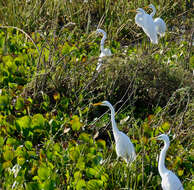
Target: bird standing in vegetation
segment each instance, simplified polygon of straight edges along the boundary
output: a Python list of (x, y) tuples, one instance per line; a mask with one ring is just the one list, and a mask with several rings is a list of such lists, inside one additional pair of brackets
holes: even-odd
[(96, 33), (98, 34), (101, 33), (103, 34), (103, 38), (101, 39), (100, 48), (101, 52), (99, 57), (97, 67), (96, 69), (98, 72), (102, 64), (102, 57), (109, 56), (113, 55), (112, 54), (110, 49), (106, 48), (104, 48), (104, 43), (107, 37), (107, 35), (105, 31), (101, 29), (97, 29)]
[(152, 16), (146, 13), (142, 8), (138, 8), (136, 11), (137, 13), (135, 17), (135, 23), (140, 27), (141, 27), (146, 34), (150, 39), (152, 44), (158, 44), (158, 39), (156, 30), (154, 22)]
[(133, 145), (128, 136), (124, 133), (120, 131), (119, 130), (116, 125), (115, 118), (115, 111), (112, 105), (107, 101), (102, 101), (104, 102), (100, 102), (92, 105), (96, 106), (99, 105), (110, 107), (109, 108), (111, 111), (111, 116), (112, 128), (115, 141), (116, 145), (116, 151), (118, 159), (120, 157), (121, 157), (125, 160), (127, 164), (135, 160), (136, 156), (135, 150)]
[(155, 138), (159, 140), (163, 140), (164, 142), (164, 146), (162, 150), (161, 151), (159, 159), (158, 167), (159, 173), (162, 179), (161, 185), (163, 190), (184, 190), (182, 185), (179, 179), (172, 171), (168, 170), (165, 166), (165, 162), (166, 152), (168, 149), (170, 144), (169, 137), (167, 135), (163, 134), (157, 137), (153, 138), (155, 139)]
[[(166, 26), (165, 22), (160, 18), (158, 17), (154, 19), (155, 28), (158, 35), (159, 34), (162, 38), (165, 34), (166, 28)], [(154, 16), (156, 12), (156, 9), (154, 5), (152, 4), (150, 4), (149, 7), (150, 8), (154, 11), (150, 14), (151, 17), (155, 17)]]

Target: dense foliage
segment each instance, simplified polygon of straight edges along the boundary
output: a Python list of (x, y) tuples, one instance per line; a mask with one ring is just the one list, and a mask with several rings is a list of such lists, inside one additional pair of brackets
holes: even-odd
[[(194, 88), (193, 81), (194, 59), (192, 41), (191, 14), (192, 4), (188, 1), (160, 1), (160, 8), (157, 1), (151, 2), (156, 4), (158, 10), (157, 14), (163, 17), (168, 26), (168, 31), (165, 37), (156, 45), (149, 44), (148, 40), (140, 28), (136, 27), (134, 23), (134, 14), (129, 14), (128, 10), (146, 6), (149, 2), (118, 1), (106, 0), (90, 1), (86, 4), (81, 1), (73, 2), (59, 0), (43, 1), (32, 0), (28, 1), (1, 1), (0, 17), (1, 21), (0, 30), (0, 174), (0, 189), (78, 189), (143, 189), (161, 189), (161, 180), (157, 168), (158, 155), (162, 145), (150, 139), (162, 133), (168, 133), (171, 140), (171, 145), (166, 158), (166, 166), (178, 175), (186, 190), (192, 189), (194, 185), (192, 180), (193, 172), (193, 152), (192, 135), (193, 119), (192, 112), (194, 104)], [(130, 137), (137, 153), (137, 159), (129, 167), (122, 159), (116, 160), (116, 156), (109, 115), (103, 107), (94, 108), (91, 104), (103, 100), (108, 100), (115, 105), (118, 127)], [(111, 48), (114, 55), (104, 61), (102, 69), (99, 73), (95, 70), (98, 59), (100, 38), (91, 32), (96, 30), (97, 26), (101, 27), (108, 32), (107, 46)]]

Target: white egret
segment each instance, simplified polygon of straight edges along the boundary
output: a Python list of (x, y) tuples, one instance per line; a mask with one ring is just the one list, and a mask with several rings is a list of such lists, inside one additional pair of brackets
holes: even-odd
[(153, 44), (158, 44), (158, 39), (156, 30), (154, 22), (152, 16), (151, 16), (145, 12), (142, 8), (138, 8), (136, 11), (137, 13), (135, 17), (135, 22), (140, 28), (141, 26), (143, 30), (150, 39)]
[[(157, 33), (162, 37), (165, 35), (166, 27), (166, 26), (165, 22), (160, 18), (158, 17), (154, 19), (154, 22)], [(156, 9), (154, 5), (152, 4), (150, 4), (149, 7), (150, 8), (154, 11), (150, 14), (151, 17), (155, 17), (154, 16), (156, 12)]]
[(109, 108), (111, 111), (111, 116), (112, 128), (115, 141), (116, 147), (117, 158), (122, 157), (127, 163), (127, 164), (135, 160), (136, 156), (135, 150), (133, 145), (128, 136), (124, 133), (120, 131), (119, 130), (116, 125), (115, 118), (115, 111), (112, 105), (107, 101), (102, 101), (104, 102), (100, 102), (92, 105), (96, 106), (99, 105), (110, 107)]
[(102, 64), (102, 57), (109, 56), (113, 55), (112, 54), (110, 49), (106, 48), (104, 48), (104, 43), (107, 37), (107, 35), (105, 31), (101, 29), (97, 29), (96, 33), (98, 34), (101, 33), (103, 34), (103, 38), (101, 39), (100, 48), (101, 52), (99, 57), (97, 67), (96, 69), (98, 72)]
[(168, 149), (170, 144), (169, 137), (167, 135), (163, 134), (155, 138), (159, 140), (163, 140), (164, 141), (164, 145), (163, 149), (162, 149), (160, 154), (158, 167), (159, 173), (162, 179), (161, 185), (163, 190), (184, 190), (182, 185), (179, 179), (172, 171), (168, 170), (165, 166), (165, 162), (166, 152)]

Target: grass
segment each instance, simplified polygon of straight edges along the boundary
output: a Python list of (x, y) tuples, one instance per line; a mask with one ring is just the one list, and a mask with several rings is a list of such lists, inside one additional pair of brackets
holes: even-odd
[[(174, 2), (168, 1), (152, 2), (157, 8), (157, 16), (161, 16), (167, 22), (168, 30), (164, 38), (160, 40), (158, 45), (149, 44), (147, 37), (134, 23), (134, 14), (129, 13), (129, 10), (148, 5), (148, 1), (129, 2), (125, 0), (121, 1), (104, 0), (92, 1), (86, 4), (81, 1), (70, 3), (66, 1), (40, 1), (33, 0), (28, 2), (15, 0), (16, 1), (1, 2), (0, 17), (1, 21), (0, 30), (0, 153), (0, 188), (5, 189), (126, 189), (161, 189), (161, 180), (157, 167), (157, 159), (162, 145), (149, 139), (162, 133), (169, 133), (171, 145), (167, 153), (166, 162), (167, 168), (174, 171), (183, 183), (185, 189), (192, 189), (193, 163), (192, 123), (193, 97), (193, 88), (192, 73), (193, 67), (192, 24), (192, 4), (179, 1)], [(135, 147), (137, 159), (128, 167), (122, 159), (116, 160), (115, 146), (110, 123), (110, 117), (106, 108), (94, 108), (91, 104), (103, 100), (108, 100), (114, 105), (117, 112), (116, 117), (118, 127), (130, 137)], [(104, 60), (102, 70), (99, 74), (95, 71), (99, 53), (99, 45), (101, 37), (90, 34), (98, 27), (102, 28), (109, 34), (105, 44), (113, 51), (113, 56)]]

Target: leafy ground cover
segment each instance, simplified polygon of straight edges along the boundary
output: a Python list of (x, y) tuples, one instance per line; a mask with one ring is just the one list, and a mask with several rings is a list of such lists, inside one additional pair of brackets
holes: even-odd
[[(2, 1), (0, 12), (1, 23), (0, 28), (0, 150), (0, 189), (7, 189), (135, 189), (161, 189), (161, 181), (157, 168), (158, 155), (162, 145), (149, 139), (161, 133), (169, 133), (171, 144), (166, 160), (166, 166), (177, 174), (181, 180), (185, 189), (192, 189), (193, 163), (193, 114), (193, 76), (192, 72), (194, 68), (191, 24), (193, 19), (191, 13), (192, 3), (179, 1), (161, 1), (157, 13), (167, 22), (168, 32), (158, 45), (151, 45), (144, 34), (134, 23), (134, 15), (128, 12), (128, 10), (146, 6), (150, 2), (104, 1), (106, 0), (93, 1), (84, 5), (82, 1), (72, 2), (52, 1)], [(129, 135), (137, 153), (137, 160), (128, 167), (121, 159), (117, 162), (109, 115), (106, 108), (94, 108), (91, 104), (103, 100), (108, 100), (114, 104), (117, 112), (116, 119), (120, 129)], [(100, 74), (95, 71), (99, 53), (100, 36), (90, 35), (96, 29), (98, 25), (108, 32), (108, 38), (106, 43), (111, 49), (113, 56), (105, 60)], [(154, 1), (155, 5), (159, 5), (157, 1)]]

